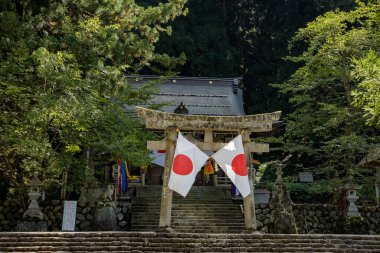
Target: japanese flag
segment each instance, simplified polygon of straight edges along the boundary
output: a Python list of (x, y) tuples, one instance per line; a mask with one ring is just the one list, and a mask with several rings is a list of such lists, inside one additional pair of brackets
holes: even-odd
[(208, 159), (209, 157), (205, 154), (196, 146), (185, 138), (179, 133), (171, 172), (168, 187), (178, 193), (184, 197), (188, 194), (195, 180), (197, 174), (201, 169), (201, 168)]
[(239, 135), (212, 156), (212, 157), (219, 165), (226, 174), (244, 197), (248, 196), (251, 192), (248, 179), (248, 174), (242, 141), (241, 135)]

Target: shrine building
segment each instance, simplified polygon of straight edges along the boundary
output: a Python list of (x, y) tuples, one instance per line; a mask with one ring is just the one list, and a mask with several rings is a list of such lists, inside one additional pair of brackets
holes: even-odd
[[(216, 116), (240, 116), (237, 118), (221, 118), (228, 119), (233, 123), (238, 119), (250, 119), (242, 117), (246, 115), (243, 105), (243, 94), (241, 81), (242, 77), (230, 78), (187, 77), (173, 77), (160, 81), (159, 76), (136, 76), (134, 77), (129, 77), (129, 84), (134, 87), (141, 87), (147, 83), (154, 83), (158, 89), (158, 91), (147, 104), (140, 105), (141, 107), (138, 112), (153, 104), (164, 104), (156, 113), (163, 112), (185, 115), (182, 120), (190, 119), (191, 115)], [(142, 183), (148, 185), (158, 185), (162, 184), (162, 177), (164, 166), (165, 153), (159, 149), (156, 151), (153, 146), (147, 149), (153, 149), (152, 153), (153, 163), (143, 175), (144, 180), (131, 180), (130, 186), (139, 185)], [(236, 131), (230, 131), (230, 128), (225, 130), (213, 132), (214, 138), (224, 143), (229, 141), (236, 135)], [(203, 129), (185, 129), (182, 127), (180, 131), (186, 133), (190, 139), (204, 139), (204, 134)], [(220, 171), (215, 179), (214, 185), (216, 184), (228, 186), (230, 183), (229, 179)], [(271, 131), (280, 122), (277, 117), (269, 124), (272, 124), (257, 132), (262, 132)], [(206, 181), (202, 175), (198, 175), (195, 185), (206, 185), (211, 184), (210, 180)], [(263, 150), (257, 150), (258, 153), (269, 152), (269, 145), (256, 144)], [(164, 132), (163, 128), (147, 127), (157, 132)], [(132, 168), (133, 172), (141, 176), (137, 168)]]
[[(144, 123), (146, 128), (156, 133), (162, 140), (151, 140), (147, 142), (147, 149), (151, 150), (153, 163), (151, 167), (129, 171), (130, 179), (128, 186), (133, 194), (135, 208), (141, 208), (132, 215), (132, 230), (148, 231), (157, 228), (171, 228), (171, 217), (173, 205), (183, 207), (181, 198), (168, 188), (168, 184), (174, 153), (177, 136), (179, 131), (191, 142), (204, 152), (210, 155), (223, 147), (241, 133), (248, 170), (248, 179), (250, 183), (251, 193), (243, 199), (244, 205), (244, 217), (239, 218), (245, 221), (240, 225), (232, 228), (239, 230), (243, 227), (247, 230), (255, 229), (252, 171), (252, 153), (260, 154), (264, 152), (269, 152), (269, 144), (252, 142), (251, 135), (262, 133), (270, 133), (280, 121), (281, 111), (252, 115), (245, 115), (243, 104), (243, 92), (241, 86), (241, 78), (174, 77), (163, 80), (156, 76), (135, 76), (128, 79), (132, 87), (142, 87), (147, 83), (156, 83), (157, 91), (147, 103), (133, 108)], [(209, 161), (213, 168), (212, 173), (206, 173), (204, 168), (198, 173), (190, 195), (191, 205), (200, 205), (207, 212), (209, 203), (215, 201), (215, 208), (221, 207), (219, 201), (225, 202), (226, 207), (234, 209), (238, 213), (232, 204), (230, 191), (231, 182), (215, 162)], [(152, 105), (162, 104), (159, 110), (147, 109)], [(154, 216), (153, 208), (160, 208), (159, 217)], [(186, 227), (174, 225), (177, 231)], [(147, 211), (145, 205), (151, 206)], [(148, 216), (150, 222), (144, 221)], [(191, 199), (196, 195), (196, 200)]]
[[(233, 116), (241, 116), (245, 115), (243, 107), (243, 92), (241, 88), (241, 78), (216, 78), (194, 77), (172, 77), (157, 84), (159, 91), (150, 102), (156, 104), (167, 103), (160, 110), (165, 112), (187, 114), (192, 115)], [(130, 84), (135, 87), (139, 87), (148, 82), (158, 82), (158, 76), (138, 76), (129, 80)], [(185, 107), (184, 111), (178, 111), (181, 104)]]

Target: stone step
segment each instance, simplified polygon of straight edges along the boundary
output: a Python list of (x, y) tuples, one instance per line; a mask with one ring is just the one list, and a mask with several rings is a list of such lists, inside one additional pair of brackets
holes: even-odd
[[(197, 200), (187, 201), (190, 203), (186, 203), (186, 201), (178, 201), (178, 202), (173, 200), (173, 204), (202, 204), (200, 205), (209, 204), (229, 204), (231, 203), (231, 199), (219, 200), (215, 200), (215, 199), (213, 200), (207, 200), (203, 201), (201, 200)], [(134, 198), (133, 201), (135, 203), (140, 203), (146, 205), (155, 205), (156, 203), (160, 203), (160, 201), (148, 200), (150, 199), (142, 198)]]
[[(172, 210), (193, 210), (212, 211), (224, 211), (224, 213), (228, 213), (225, 211), (228, 211), (241, 210), (239, 206), (230, 205), (230, 206), (225, 205), (217, 206), (219, 205), (211, 206), (196, 206), (188, 205), (184, 205), (182, 206), (174, 206), (173, 205)], [(134, 210), (144, 210), (148, 211), (153, 210), (153, 211), (160, 210), (160, 206), (156, 207), (149, 208), (149, 207), (141, 205), (136, 205), (131, 208)]]
[[(189, 194), (185, 197), (174, 195), (172, 195), (172, 198), (176, 200), (198, 199), (200, 200), (203, 199), (231, 199), (231, 196), (215, 191), (217, 192), (205, 192), (197, 194)], [(155, 199), (161, 199), (161, 192), (158, 194), (152, 194), (152, 193), (145, 195), (140, 195), (134, 196), (131, 198), (136, 198)], [(213, 198), (211, 197), (212, 195), (213, 197)]]
[[(195, 217), (191, 218), (181, 217), (176, 217), (171, 219), (172, 222), (186, 221), (189, 222), (198, 222), (196, 223), (203, 222), (210, 222), (219, 223), (221, 224), (227, 222), (234, 222), (243, 223), (244, 221), (244, 219), (238, 218), (239, 217), (228, 219), (224, 219), (217, 217)], [(142, 218), (134, 216), (133, 218), (132, 216), (132, 223), (135, 222), (144, 222), (158, 220), (159, 216), (148, 217), (144, 217)]]
[[(201, 197), (204, 195), (209, 195), (211, 194), (215, 196), (219, 196), (230, 197), (230, 192), (229, 190), (217, 187), (203, 186), (193, 186), (190, 191), (186, 197), (186, 198), (191, 197)], [(140, 188), (140, 187), (136, 189), (136, 196), (141, 197), (161, 197), (162, 189), (162, 187), (152, 186), (146, 186)], [(173, 192), (173, 198), (183, 198), (183, 197), (175, 192)]]
[(46, 240), (51, 241), (72, 241), (85, 242), (89, 240), (92, 241), (104, 241), (118, 239), (124, 241), (143, 241), (147, 238), (152, 241), (161, 241), (163, 236), (165, 241), (183, 241), (192, 240), (195, 238), (205, 239), (209, 238), (222, 239), (227, 239), (234, 242), (249, 241), (259, 239), (263, 243), (268, 243), (275, 241), (278, 243), (284, 243), (295, 242), (299, 243), (304, 242), (326, 242), (327, 239), (330, 243), (342, 243), (343, 241), (346, 243), (355, 242), (379, 244), (380, 242), (380, 235), (320, 235), (316, 234), (304, 235), (295, 235), (265, 234), (212, 234), (200, 235), (194, 234), (158, 233), (152, 232), (146, 233), (124, 232), (37, 232), (2, 232), (0, 235), (0, 242), (4, 242), (11, 241), (15, 242), (20, 241), (42, 241)]
[[(228, 209), (227, 208), (226, 212), (222, 212), (221, 210), (210, 210), (194, 209), (196, 210), (188, 209), (179, 210), (177, 209), (173, 209), (172, 212), (173, 215), (185, 215), (204, 216), (217, 216), (227, 218), (231, 216), (240, 216), (242, 217), (243, 215), (239, 209), (232, 210)], [(141, 209), (132, 209), (132, 213), (139, 214), (159, 214), (160, 212), (159, 210), (145, 211), (147, 210)]]
[[(241, 210), (240, 206), (234, 205), (232, 204), (228, 205), (223, 204), (223, 205), (208, 206), (204, 206), (198, 205), (200, 206), (186, 205), (179, 206), (177, 205), (173, 205), (172, 210), (201, 210), (208, 211), (206, 210), (216, 211), (227, 210), (225, 211), (232, 210)], [(160, 210), (160, 204), (157, 205), (159, 206), (149, 206), (136, 204), (132, 206), (132, 209), (137, 210), (143, 210), (148, 211), (152, 210), (153, 211)]]
[[(199, 210), (197, 211), (176, 210), (172, 210), (172, 216), (180, 216), (184, 215), (189, 216), (195, 216), (199, 217), (208, 216), (214, 216), (222, 218), (235, 217), (243, 217), (243, 214), (239, 211), (241, 210), (232, 210), (228, 215), (221, 212), (206, 211)], [(133, 210), (131, 215), (140, 215), (144, 216), (149, 214), (158, 215), (159, 215), (160, 211), (159, 210), (155, 211), (148, 212), (143, 210)]]
[[(240, 233), (244, 232), (244, 228), (240, 227), (236, 228), (222, 228), (224, 229), (218, 228), (206, 228), (208, 229), (207, 232), (204, 228), (196, 227), (189, 229), (191, 228), (177, 228), (173, 227), (174, 228), (172, 229), (178, 233), (194, 233), (205, 234), (210, 232), (213, 233), (226, 233), (223, 231), (228, 231), (228, 233)], [(136, 230), (134, 231), (149, 232), (145, 230), (147, 228), (135, 228)], [(158, 231), (158, 229), (159, 228), (151, 226), (149, 231)]]
[[(179, 212), (175, 212), (177, 213), (172, 213), (172, 219), (218, 219), (222, 220), (235, 219), (239, 219), (243, 220), (244, 216), (239, 213), (232, 214), (228, 216), (222, 215), (224, 214), (212, 213), (193, 213)], [(147, 219), (159, 217), (159, 212), (155, 213), (144, 213), (140, 212), (142, 213), (136, 213), (132, 214), (132, 218), (144, 220), (145, 219)]]
[[(211, 224), (228, 224), (235, 223), (242, 224), (245, 222), (244, 221), (237, 219), (226, 220), (212, 219), (172, 219), (171, 223), (189, 223), (200, 224), (204, 223)], [(132, 224), (137, 224), (154, 223), (158, 223), (159, 218), (149, 218), (151, 219), (132, 220)]]
[[(177, 211), (192, 212), (190, 211), (197, 212), (199, 211), (213, 213), (219, 212), (223, 212), (226, 215), (230, 214), (228, 213), (237, 211), (240, 212), (240, 207), (230, 206), (232, 207), (203, 207), (205, 208), (199, 207), (195, 207), (187, 206), (177, 207), (177, 206), (172, 208), (173, 211)], [(156, 212), (160, 210), (160, 208), (148, 208), (139, 206), (136, 206), (132, 207), (133, 212), (134, 211), (146, 211), (144, 212), (156, 211)]]
[[(204, 212), (191, 212), (181, 211), (175, 212), (177, 211), (172, 212), (172, 217), (182, 217), (184, 218), (193, 216), (198, 218), (203, 217), (211, 217), (209, 218), (216, 217), (222, 219), (227, 219), (231, 217), (234, 218), (241, 218), (244, 216), (239, 212), (235, 212), (228, 215), (226, 215), (222, 213), (214, 212), (216, 213)], [(142, 212), (134, 211), (136, 212), (132, 213), (132, 217), (148, 217), (150, 216), (155, 217), (159, 216), (160, 212)]]
[(300, 242), (305, 241), (324, 241), (327, 239), (334, 243), (338, 243), (347, 238), (351, 241), (358, 240), (362, 242), (367, 242), (372, 241), (380, 244), (380, 235), (298, 235), (256, 234), (231, 235), (227, 234), (215, 235), (211, 234), (207, 235), (183, 234), (177, 234), (157, 233), (153, 232), (141, 234), (142, 233), (126, 232), (37, 232), (39, 233), (33, 232), (30, 233), (26, 232), (1, 232), (0, 241), (5, 241), (44, 240), (47, 238), (50, 240), (71, 240), (84, 241), (89, 239), (97, 241), (103, 239), (107, 240), (116, 238), (119, 239), (124, 239), (143, 240), (142, 237), (151, 238), (151, 240), (156, 240), (162, 236), (171, 240), (175, 240), (179, 238), (227, 238), (231, 241), (242, 241), (246, 240), (259, 239), (263, 242), (271, 242), (272, 239), (282, 243), (286, 243), (292, 241)]
[[(213, 206), (223, 205), (227, 206), (233, 204), (232, 201), (228, 200), (230, 201), (212, 201), (200, 202), (202, 201), (187, 202), (177, 203), (173, 201), (173, 203), (172, 204), (176, 206), (184, 206), (189, 205), (187, 206), (193, 205), (198, 206), (202, 206), (206, 205)], [(133, 204), (137, 204), (143, 206), (156, 206), (157, 203), (161, 203), (159, 202), (151, 202), (148, 200), (139, 200), (134, 202), (133, 203)], [(238, 206), (240, 205), (235, 205)]]
[(128, 232), (91, 232), (69, 233), (56, 232), (26, 233), (16, 233), (6, 232), (0, 234), (0, 252), (60, 252), (67, 251), (89, 252), (100, 251), (105, 252), (109, 251), (114, 252), (226, 252), (345, 252), (349, 253), (354, 252), (380, 252), (380, 236), (358, 235), (280, 235), (266, 234), (260, 235), (235, 233), (237, 234), (183, 233)]
[[(177, 231), (187, 232), (191, 233), (196, 231), (197, 232), (202, 231), (202, 233), (213, 233), (217, 231), (219, 234), (219, 232), (228, 231), (224, 233), (232, 233), (231, 229), (234, 229), (234, 231), (240, 233), (244, 228), (244, 224), (236, 224), (222, 225), (218, 226), (205, 224), (203, 225), (185, 225), (172, 224), (171, 227), (172, 228)], [(135, 224), (131, 225), (132, 231), (137, 231), (138, 228), (139, 230), (140, 231), (156, 231), (158, 228), (158, 223), (153, 223), (151, 224)]]
[[(221, 194), (218, 192), (202, 192), (204, 193), (194, 194), (195, 195), (190, 194), (185, 197), (173, 195), (172, 200), (173, 198), (173, 202), (178, 202), (199, 201), (222, 201), (231, 200), (231, 198), (229, 195)], [(133, 199), (144, 199), (152, 201), (161, 201), (161, 192), (159, 195), (153, 194), (149, 194), (142, 196), (137, 196), (131, 198)]]
[[(210, 219), (218, 219), (219, 221), (224, 220), (243, 220), (243, 219), (240, 215), (230, 216), (227, 218), (223, 216), (213, 215), (206, 215), (200, 216), (196, 214), (191, 214), (193, 215), (172, 215), (172, 220), (182, 220), (180, 219), (192, 220), (203, 219), (201, 220)], [(154, 219), (159, 218), (159, 214), (158, 213), (154, 215), (151, 214), (147, 215), (140, 214), (138, 215), (136, 214), (132, 215), (132, 219), (141, 220), (141, 221), (146, 220)]]
[[(200, 223), (182, 222), (172, 222), (170, 227), (184, 229), (195, 227), (200, 228), (207, 228), (211, 227), (216, 229), (219, 228), (224, 229), (230, 227), (244, 227), (244, 223), (224, 223), (220, 224), (216, 223)], [(158, 226), (158, 221), (154, 222), (138, 223), (133, 223), (131, 224), (132, 228), (143, 227)]]
[[(244, 223), (233, 222), (229, 223), (221, 223), (223, 224), (215, 223), (209, 223), (201, 222), (197, 223), (185, 222), (172, 222), (171, 225), (173, 227), (180, 228), (183, 226), (184, 228), (191, 227), (216, 227), (214, 228), (220, 227), (222, 228), (234, 226), (244, 227)], [(149, 227), (154, 226), (154, 227), (158, 226), (159, 222), (159, 220), (155, 220), (157, 221), (152, 221), (135, 223), (131, 223), (132, 231), (134, 231), (133, 228), (140, 227)], [(148, 229), (145, 231), (149, 231)]]
[[(237, 213), (235, 212), (241, 213), (241, 209), (239, 207), (221, 208), (201, 208), (181, 207), (174, 207), (176, 208), (172, 208), (172, 212), (184, 212), (188, 213), (190, 212), (197, 213), (201, 212), (206, 213), (217, 213), (226, 215), (226, 216), (230, 214)], [(147, 213), (148, 212), (159, 212), (161, 208), (155, 208), (150, 209), (142, 207), (134, 207), (133, 206), (132, 211), (143, 212)], [(264, 213), (259, 213), (262, 214)]]
[[(228, 204), (223, 204), (219, 205), (217, 204), (212, 206), (210, 205), (201, 205), (197, 204), (199, 205), (174, 205), (172, 206), (172, 210), (219, 210), (240, 210), (240, 206), (239, 206), (232, 204), (226, 205)], [(131, 208), (136, 209), (141, 209), (149, 211), (150, 210), (155, 210), (160, 209), (160, 205), (156, 206), (152, 206), (137, 204), (136, 204)]]
[[(173, 222), (174, 221), (178, 222), (179, 221), (188, 221), (195, 222), (199, 221), (206, 222), (219, 222), (217, 223), (229, 222), (233, 221), (234, 222), (242, 222), (243, 224), (244, 219), (242, 219), (239, 217), (234, 217), (227, 219), (222, 219), (219, 217), (212, 216), (204, 217), (200, 217), (194, 216), (190, 218), (191, 217), (182, 217), (176, 216), (178, 217), (172, 217), (171, 221)], [(160, 216), (137, 217), (135, 216), (131, 218), (136, 218), (136, 220), (133, 220), (131, 221), (144, 222), (157, 219)]]
[(107, 252), (109, 251), (114, 252), (178, 252), (376, 252), (378, 251), (359, 251), (355, 250), (337, 249), (331, 250), (327, 248), (316, 249), (309, 247), (302, 248), (302, 251), (297, 247), (294, 248), (290, 247), (284, 247), (275, 251), (270, 248), (266, 247), (244, 247), (244, 245), (240, 246), (232, 247), (227, 248), (220, 245), (211, 246), (205, 247), (196, 247), (196, 244), (181, 248), (177, 248), (170, 246), (166, 247), (159, 245), (153, 248), (142, 245), (132, 246), (97, 246), (89, 248), (85, 246), (56, 247), (47, 246), (43, 247), (39, 246), (28, 248), (17, 247), (8, 252), (48, 252), (59, 251), (92, 252), (96, 251)]
[[(232, 218), (228, 219), (221, 219), (217, 217), (198, 217), (194, 216), (192, 217), (172, 217), (171, 221), (174, 222), (183, 221), (200, 222), (216, 222), (220, 223), (225, 221), (228, 222), (239, 222), (243, 223), (243, 220), (239, 217)], [(156, 221), (159, 219), (159, 216), (149, 217), (145, 217), (133, 216), (132, 219), (132, 223), (135, 221), (139, 222)]]
[[(244, 219), (239, 206), (234, 204), (231, 199), (228, 191), (220, 188), (210, 187), (194, 186), (190, 191), (186, 198), (184, 198), (176, 193), (173, 193), (172, 210), (172, 226), (179, 231), (198, 232), (213, 232), (218, 233), (231, 232), (230, 226), (238, 224), (239, 228), (235, 230), (239, 233), (244, 225)], [(132, 231), (138, 230), (147, 231), (157, 229), (160, 212), (161, 187), (153, 186), (155, 187), (146, 187), (137, 189), (137, 197), (132, 198)]]
[[(172, 220), (181, 219), (228, 219), (224, 216), (215, 215), (213, 214), (200, 216), (196, 214), (187, 215), (179, 214), (173, 214), (172, 216)], [(159, 218), (159, 213), (158, 213), (154, 215), (151, 214), (147, 215), (141, 213), (139, 214), (133, 214), (132, 217), (133, 218), (144, 220), (148, 219), (152, 219)], [(241, 220), (243, 219), (241, 215), (240, 214), (238, 215), (232, 215), (227, 218), (230, 220)]]
[[(243, 232), (244, 228), (244, 226), (217, 226), (219, 227), (213, 226), (174, 226), (173, 224), (172, 229), (173, 229), (177, 232), (198, 233), (220, 233), (224, 231), (227, 231), (229, 233), (239, 233)], [(145, 232), (156, 231), (158, 228), (158, 224), (156, 225), (151, 224), (153, 225), (137, 226), (139, 225), (133, 226), (132, 227), (137, 230), (133, 230), (135, 231), (147, 231)]]
[(202, 217), (198, 218), (176, 218), (171, 220), (171, 222), (179, 223), (183, 222), (183, 223), (187, 222), (186, 223), (192, 222), (196, 224), (199, 223), (219, 224), (241, 223), (243, 224), (244, 223), (244, 219), (239, 218), (241, 219), (236, 218), (232, 219), (223, 219), (211, 217), (207, 217), (203, 218)]

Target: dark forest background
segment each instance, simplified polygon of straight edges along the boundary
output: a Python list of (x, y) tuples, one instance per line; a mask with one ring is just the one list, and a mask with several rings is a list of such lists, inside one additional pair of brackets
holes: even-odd
[(285, 56), (300, 53), (304, 48), (302, 44), (297, 48), (289, 49), (289, 42), (297, 30), (304, 27), (318, 16), (328, 11), (337, 9), (348, 10), (354, 6), (354, 1), (348, 0), (335, 1), (325, 0), (241, 0), (236, 1), (222, 0), (189, 0), (187, 4), (189, 11), (187, 16), (178, 17), (172, 26), (173, 32), (171, 36), (162, 36), (156, 49), (174, 56), (184, 52), (187, 59), (185, 64), (174, 69), (179, 75), (190, 76), (231, 77), (242, 76), (245, 90), (245, 108), (247, 114), (268, 112), (278, 110), (289, 112), (287, 99), (278, 95), (277, 90), (269, 84), (285, 82), (298, 66), (291, 62), (284, 60)]

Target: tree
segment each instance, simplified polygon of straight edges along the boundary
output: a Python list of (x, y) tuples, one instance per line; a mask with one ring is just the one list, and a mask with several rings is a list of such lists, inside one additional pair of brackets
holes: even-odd
[(288, 95), (293, 106), (293, 110), (286, 119), (286, 132), (282, 138), (285, 151), (294, 154), (295, 163), (301, 163), (303, 168), (313, 170), (322, 178), (335, 177), (360, 180), (363, 176), (357, 164), (366, 152), (368, 146), (379, 141), (377, 129), (365, 126), (362, 111), (353, 107), (351, 93), (357, 86), (357, 82), (351, 76), (353, 58), (362, 58), (371, 50), (379, 51), (378, 20), (376, 16), (380, 10), (380, 5), (378, 1), (370, 1), (369, 3), (357, 2), (356, 8), (348, 12), (339, 10), (328, 12), (298, 31), (291, 42), (291, 46), (305, 43), (306, 48), (300, 55), (287, 58), (301, 65), (286, 83), (275, 85), (281, 92)]
[(240, 73), (243, 74), (246, 91), (245, 92), (246, 109), (248, 113), (259, 113), (277, 110), (282, 110), (288, 114), (288, 107), (287, 98), (279, 95), (276, 89), (269, 85), (273, 83), (280, 83), (286, 81), (289, 77), (299, 66), (297, 63), (283, 60), (286, 55), (301, 53), (305, 45), (295, 45), (289, 50), (288, 43), (296, 31), (320, 15), (339, 6), (345, 9), (349, 9), (352, 5), (352, 1), (337, 1), (315, 0), (311, 1), (299, 0), (276, 1), (260, 0), (242, 0), (237, 2), (234, 8), (234, 17), (232, 23), (233, 29), (239, 50), (243, 68)]
[(93, 155), (107, 154), (109, 158), (119, 158), (131, 160), (137, 165), (149, 163), (144, 142), (148, 134), (135, 118), (125, 114), (124, 104), (132, 105), (149, 98), (153, 88), (147, 86), (139, 90), (133, 89), (127, 82), (125, 75), (137, 73), (142, 68), (151, 64), (159, 64), (168, 68), (182, 62), (184, 58), (174, 58), (155, 52), (155, 46), (161, 33), (171, 34), (170, 21), (184, 13), (184, 0), (173, 0), (146, 8), (138, 5), (132, 0), (98, 1), (85, 0), (81, 1), (70, 0), (42, 2), (2, 1), (0, 12), (0, 111), (0, 170), (3, 187), (8, 188), (21, 196), (24, 177), (29, 175), (33, 171), (40, 171), (51, 185), (56, 184), (62, 170), (70, 170), (72, 178), (83, 178), (85, 167), (84, 151), (91, 150)]
[(187, 60), (185, 64), (180, 66), (176, 69), (181, 75), (190, 76), (203, 76), (226, 77), (238, 76), (240, 73), (240, 66), (239, 49), (233, 39), (235, 31), (232, 31), (230, 25), (231, 19), (234, 14), (231, 7), (235, 4), (230, 1), (222, 0), (210, 0), (206, 1), (200, 0), (188, 0), (189, 13), (185, 16), (179, 17), (173, 25), (173, 33), (171, 37), (164, 35), (158, 44), (158, 50), (176, 55), (182, 52), (186, 55)]
[(353, 63), (354, 67), (353, 74), (355, 78), (359, 81), (357, 89), (352, 92), (354, 99), (353, 104), (358, 107), (360, 107), (366, 112), (365, 116), (367, 117), (367, 124), (376, 126), (380, 127), (380, 57), (375, 51), (371, 49), (366, 56), (360, 59), (353, 59)]

